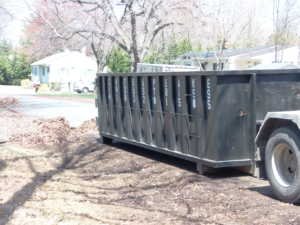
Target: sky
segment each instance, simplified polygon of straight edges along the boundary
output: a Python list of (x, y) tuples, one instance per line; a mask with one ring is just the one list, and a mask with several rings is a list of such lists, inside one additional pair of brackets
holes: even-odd
[[(34, 4), (35, 0), (11, 0), (7, 1), (3, 0), (3, 2), (8, 10), (13, 14), (14, 19), (10, 22), (5, 31), (5, 38), (9, 40), (13, 45), (17, 46), (22, 34), (24, 25), (30, 16), (30, 9)], [(256, 16), (260, 18), (259, 20), (261, 24), (264, 24), (265, 29), (269, 30), (272, 29), (272, 4), (273, 0), (242, 0), (245, 2), (249, 2), (249, 4), (255, 4), (256, 6), (257, 12)], [(225, 2), (228, 1), (230, 2), (232, 0), (220, 0)]]
[(11, 0), (3, 2), (6, 8), (7, 8), (9, 12), (13, 15), (13, 19), (11, 21), (7, 26), (4, 33), (5, 39), (9, 40), (12, 44), (16, 46), (18, 43), (22, 35), (24, 25), (30, 16), (30, 5), (33, 5), (35, 0)]

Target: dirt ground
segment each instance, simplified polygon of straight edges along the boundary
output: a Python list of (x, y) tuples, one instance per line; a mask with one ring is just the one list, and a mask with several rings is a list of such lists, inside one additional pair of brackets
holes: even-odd
[(274, 199), (268, 183), (232, 170), (219, 171), (209, 176), (202, 176), (196, 173), (195, 168), (193, 164), (158, 154), (150, 153), (146, 150), (127, 145), (115, 144), (111, 146), (103, 145), (97, 142), (98, 135), (94, 121), (89, 121), (76, 129), (71, 129), (63, 118), (48, 120), (27, 117), (0, 106), (0, 127), (6, 132), (7, 142), (0, 145), (0, 225), (54, 225), (145, 224), (187, 224), (250, 224), (300, 224), (300, 206), (282, 203)]

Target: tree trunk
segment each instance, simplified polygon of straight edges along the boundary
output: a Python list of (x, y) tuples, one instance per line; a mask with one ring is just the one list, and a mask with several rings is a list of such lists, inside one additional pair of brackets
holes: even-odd
[(96, 58), (97, 67), (97, 71), (98, 73), (103, 71), (104, 67), (105, 64), (104, 59), (105, 56), (103, 55), (104, 53), (100, 51), (97, 51), (95, 44), (92, 41), (91, 46), (92, 50), (95, 58)]
[(140, 61), (139, 53), (138, 49), (137, 40), (136, 23), (136, 16), (134, 12), (132, 10), (130, 15), (131, 21), (131, 32), (132, 44), (131, 51), (133, 62), (132, 61), (133, 72), (137, 72), (137, 65)]
[(140, 62), (139, 59), (133, 58), (132, 67), (132, 72), (137, 72), (137, 64)]

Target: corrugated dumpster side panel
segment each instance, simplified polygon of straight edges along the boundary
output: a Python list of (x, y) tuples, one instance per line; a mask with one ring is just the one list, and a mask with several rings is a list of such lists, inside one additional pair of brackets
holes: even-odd
[(202, 123), (204, 122), (203, 99), (201, 88), (202, 80), (200, 76), (181, 76), (183, 77), (169, 76), (165, 77), (161, 76), (102, 76), (98, 77), (99, 95), (99, 119), (102, 133), (124, 138), (170, 150), (196, 156), (200, 156), (204, 151), (204, 127)]
[[(217, 76), (192, 73), (183, 73), (179, 76), (178, 74), (166, 73), (168, 74), (148, 74), (101, 75), (99, 79), (99, 107), (99, 117), (103, 116), (100, 120), (101, 134), (108, 137), (142, 146), (154, 150), (176, 155), (190, 160), (208, 164), (212, 166), (233, 166), (242, 164), (224, 163), (225, 160), (243, 160), (247, 166), (250, 162), (250, 153), (253, 149), (246, 148), (243, 144), (245, 140), (249, 143), (245, 130), (250, 126), (247, 117), (239, 114), (244, 111), (249, 113), (250, 109), (246, 107), (250, 100), (250, 76), (240, 76), (234, 79), (227, 76), (221, 79)], [(243, 133), (243, 138), (239, 141), (239, 135)], [(228, 153), (233, 155), (227, 157)]]

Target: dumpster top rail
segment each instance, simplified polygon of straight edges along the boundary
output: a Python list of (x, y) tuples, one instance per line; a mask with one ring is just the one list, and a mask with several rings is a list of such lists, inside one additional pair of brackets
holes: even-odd
[(279, 74), (283, 74), (300, 73), (300, 69), (281, 69), (279, 70), (275, 69), (273, 70), (236, 70), (216, 71), (191, 71), (171, 72), (143, 72), (133, 73), (135, 72), (127, 73), (99, 73), (96, 75), (101, 76), (106, 76), (110, 75), (117, 76), (153, 76), (155, 73), (155, 76), (179, 76), (177, 75), (184, 76), (194, 76), (198, 75), (207, 76), (212, 76), (233, 75), (248, 75), (255, 74), (259, 75), (262, 74), (266, 75), (271, 74), (269, 75)]

